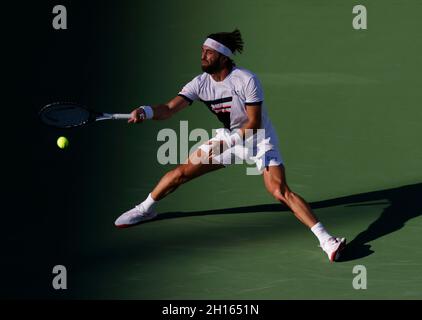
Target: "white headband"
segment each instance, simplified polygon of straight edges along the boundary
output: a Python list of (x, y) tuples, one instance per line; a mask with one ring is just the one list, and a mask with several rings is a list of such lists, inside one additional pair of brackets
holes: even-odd
[(229, 48), (217, 41), (213, 39), (209, 38), (207, 38), (204, 43), (204, 45), (209, 47), (226, 56), (230, 58), (234, 57), (232, 52)]

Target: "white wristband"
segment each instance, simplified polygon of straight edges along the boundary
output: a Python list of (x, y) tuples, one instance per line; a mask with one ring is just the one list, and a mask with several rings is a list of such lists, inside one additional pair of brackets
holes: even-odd
[(143, 106), (139, 107), (139, 109), (143, 109), (145, 113), (146, 119), (152, 119), (154, 114), (153, 110), (151, 106)]

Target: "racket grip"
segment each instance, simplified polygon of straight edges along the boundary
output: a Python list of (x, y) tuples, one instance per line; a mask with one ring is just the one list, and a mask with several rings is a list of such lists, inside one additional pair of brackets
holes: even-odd
[(131, 118), (131, 114), (112, 114), (111, 117), (112, 119), (117, 120), (127, 120)]

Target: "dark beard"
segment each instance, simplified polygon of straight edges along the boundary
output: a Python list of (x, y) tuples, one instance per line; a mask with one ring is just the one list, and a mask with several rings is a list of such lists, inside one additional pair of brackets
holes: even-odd
[(220, 58), (213, 63), (214, 64), (208, 65), (207, 66), (201, 65), (202, 72), (203, 71), (209, 74), (213, 74), (219, 72), (222, 68), (220, 61)]

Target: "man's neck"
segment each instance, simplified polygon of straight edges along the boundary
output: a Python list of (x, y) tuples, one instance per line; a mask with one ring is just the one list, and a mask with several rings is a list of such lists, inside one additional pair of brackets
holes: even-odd
[(212, 77), (214, 81), (219, 82), (224, 80), (230, 73), (234, 67), (231, 67), (229, 68), (226, 67), (221, 70), (215, 73), (211, 74), (211, 78)]

